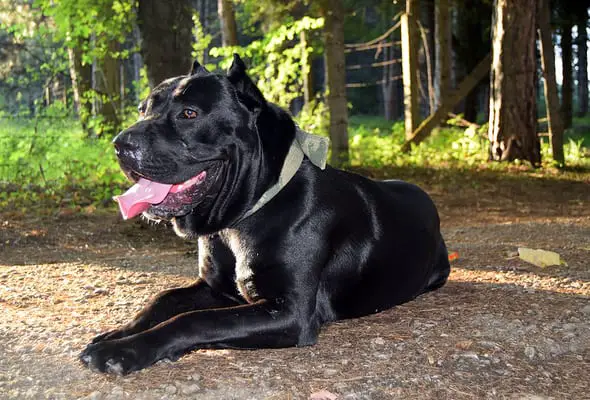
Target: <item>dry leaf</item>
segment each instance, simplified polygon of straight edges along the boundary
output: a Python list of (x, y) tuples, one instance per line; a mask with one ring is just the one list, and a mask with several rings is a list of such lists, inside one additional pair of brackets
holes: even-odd
[(559, 265), (562, 263), (559, 254), (554, 252), (540, 249), (518, 248), (518, 253), (520, 259), (527, 262), (542, 268), (549, 266)]
[(463, 340), (456, 343), (455, 346), (457, 349), (466, 350), (467, 350), (472, 346), (473, 342), (472, 340)]

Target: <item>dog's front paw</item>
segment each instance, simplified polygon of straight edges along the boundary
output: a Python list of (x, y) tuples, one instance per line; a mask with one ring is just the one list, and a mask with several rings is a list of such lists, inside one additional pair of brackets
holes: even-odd
[(125, 339), (116, 339), (118, 340), (103, 341), (89, 344), (86, 348), (80, 355), (81, 362), (93, 370), (111, 374), (124, 375), (144, 368), (154, 363), (156, 360), (149, 348), (138, 343), (138, 342)]
[(111, 340), (118, 339), (128, 336), (123, 329), (115, 329), (110, 331), (104, 332), (94, 337), (91, 342), (93, 344), (100, 342)]

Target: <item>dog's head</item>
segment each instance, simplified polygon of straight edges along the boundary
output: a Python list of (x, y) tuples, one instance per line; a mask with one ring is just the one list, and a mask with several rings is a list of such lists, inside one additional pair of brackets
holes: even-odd
[(133, 181), (144, 180), (173, 186), (163, 201), (151, 205), (143, 214), (149, 218), (170, 220), (187, 219), (181, 223), (189, 226), (192, 233), (203, 233), (218, 230), (245, 211), (278, 175), (282, 161), (294, 134), (294, 124), (287, 114), (266, 101), (261, 93), (248, 76), (243, 61), (236, 55), (227, 75), (210, 73), (196, 61), (189, 75), (168, 79), (157, 86), (139, 106), (139, 120), (113, 140), (122, 171)]

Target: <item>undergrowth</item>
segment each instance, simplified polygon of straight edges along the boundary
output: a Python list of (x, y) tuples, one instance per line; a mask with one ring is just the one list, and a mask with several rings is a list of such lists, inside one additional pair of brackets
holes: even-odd
[[(121, 193), (129, 184), (119, 169), (109, 138), (87, 138), (75, 119), (46, 116), (34, 119), (0, 118), (0, 208), (11, 207), (32, 207), (36, 204), (56, 204), (60, 207), (93, 207), (113, 204), (111, 196)], [(525, 163), (508, 164), (487, 162), (486, 126), (449, 126), (437, 130), (425, 141), (408, 153), (402, 153), (400, 149), (404, 139), (403, 123), (398, 122), (393, 124), (379, 117), (353, 116), (349, 120), (350, 163), (349, 168), (356, 170), (387, 171), (393, 168), (465, 169), (496, 170), (508, 173), (515, 170), (539, 174), (565, 174), (552, 168), (550, 148), (546, 137), (542, 138), (543, 169), (534, 170)], [(577, 120), (573, 129), (568, 132), (564, 149), (569, 170), (590, 172), (590, 158), (587, 150), (590, 145), (590, 118)], [(322, 134), (328, 134), (321, 104), (314, 112), (300, 117), (298, 122), (305, 129)]]

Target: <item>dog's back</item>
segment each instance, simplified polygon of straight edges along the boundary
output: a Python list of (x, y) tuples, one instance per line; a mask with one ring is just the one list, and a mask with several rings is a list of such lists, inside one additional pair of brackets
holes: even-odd
[(312, 191), (308, 197), (314, 199), (313, 206), (306, 210), (316, 223), (315, 229), (323, 231), (323, 247), (330, 249), (331, 255), (322, 272), (318, 297), (318, 310), (324, 310), (326, 320), (356, 317), (381, 311), (408, 301), (425, 292), (441, 286), (445, 283), (450, 268), (445, 244), (440, 233), (438, 213), (431, 198), (420, 188), (410, 183), (395, 180), (383, 181), (374, 181), (358, 175), (328, 167), (323, 172), (308, 162), (303, 162), (300, 179), (293, 183), (294, 188), (285, 188), (287, 192)]

